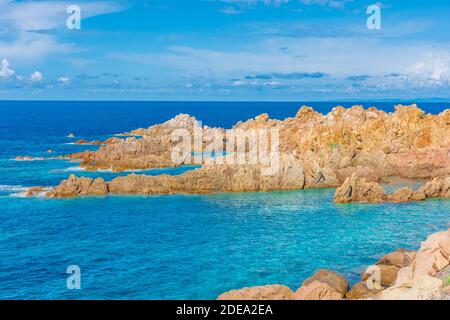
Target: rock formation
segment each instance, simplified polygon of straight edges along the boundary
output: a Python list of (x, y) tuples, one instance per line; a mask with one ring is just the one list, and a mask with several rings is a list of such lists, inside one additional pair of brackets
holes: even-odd
[[(320, 171), (329, 172), (341, 182), (355, 172), (370, 181), (378, 181), (381, 177), (395, 175), (411, 178), (425, 178), (440, 177), (450, 174), (450, 109), (438, 115), (426, 114), (415, 105), (410, 106), (397, 106), (395, 112), (389, 113), (373, 108), (365, 109), (359, 105), (351, 108), (336, 107), (325, 116), (308, 107), (302, 107), (293, 118), (288, 118), (282, 121), (270, 119), (266, 113), (247, 121), (237, 123), (232, 129), (243, 131), (253, 129), (275, 129), (279, 131), (280, 145), (280, 152), (295, 155), (300, 161), (311, 164), (315, 169), (313, 173)], [(172, 162), (171, 151), (176, 143), (171, 135), (180, 128), (192, 133), (196, 130), (202, 130), (201, 144), (192, 146), (194, 151), (199, 151), (214, 142), (216, 151), (226, 148), (226, 141), (215, 141), (215, 137), (226, 135), (224, 129), (201, 126), (196, 119), (187, 115), (180, 115), (164, 123), (135, 130), (128, 134), (134, 136), (110, 145), (100, 147), (99, 151), (89, 151), (69, 156), (81, 160), (81, 166), (89, 170), (102, 169), (110, 169), (117, 171), (175, 166), (181, 164)], [(186, 164), (193, 160), (186, 159)]]
[(383, 189), (378, 183), (374, 182), (367, 182), (365, 178), (360, 178), (357, 173), (353, 173), (351, 177), (347, 178), (341, 187), (337, 188), (334, 197), (334, 202), (337, 203), (364, 202), (376, 203), (385, 201), (387, 197), (386, 193)]
[[(296, 158), (290, 155), (286, 155), (281, 158), (278, 170), (272, 175), (264, 175), (260, 173), (264, 168), (260, 165), (207, 165), (198, 169), (186, 172), (178, 176), (166, 175), (153, 176), (132, 174), (119, 177), (107, 182), (100, 178), (96, 179), (88, 178), (78, 178), (72, 175), (47, 194), (48, 197), (72, 197), (105, 194), (139, 194), (143, 195), (158, 194), (168, 194), (183, 193), (200, 194), (220, 192), (249, 192), (283, 190), (296, 190), (326, 184), (337, 185), (338, 181), (330, 177), (323, 177), (321, 182), (315, 177), (307, 176), (307, 169)], [(94, 183), (95, 188), (91, 187)]]
[(387, 194), (379, 184), (374, 182), (367, 182), (365, 178), (360, 178), (355, 172), (351, 177), (347, 178), (341, 187), (337, 188), (335, 192), (334, 199), (334, 203), (342, 203), (359, 202), (374, 203), (387, 202), (400, 203), (414, 201), (420, 201), (433, 198), (450, 198), (450, 177), (442, 178), (435, 178), (427, 183), (416, 191), (414, 191), (407, 187), (400, 189), (391, 194)]

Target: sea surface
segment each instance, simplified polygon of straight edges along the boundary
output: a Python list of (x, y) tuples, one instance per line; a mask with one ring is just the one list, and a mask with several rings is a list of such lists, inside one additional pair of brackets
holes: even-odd
[[(301, 105), (306, 104), (321, 112), (327, 112), (336, 105), (350, 106), (357, 103), (322, 102), (318, 103), (180, 102), (40, 102), (0, 101), (0, 299), (213, 299), (223, 292), (241, 287), (278, 283), (297, 289), (304, 280), (320, 268), (327, 268), (342, 273), (353, 283), (357, 282), (362, 270), (383, 255), (400, 247), (416, 249), (429, 234), (450, 227), (450, 200), (440, 200), (403, 204), (358, 204), (338, 205), (332, 204), (333, 190), (328, 189), (262, 193), (240, 193), (207, 195), (115, 196), (66, 199), (24, 198), (19, 193), (31, 186), (54, 186), (71, 173), (93, 177), (101, 176), (109, 180), (120, 174), (106, 171), (85, 172), (75, 163), (64, 160), (50, 160), (49, 157), (67, 154), (97, 147), (73, 145), (76, 139), (98, 140), (108, 138), (115, 134), (165, 121), (180, 113), (189, 113), (210, 126), (230, 127), (235, 123), (267, 111), (271, 117), (280, 119), (293, 116)], [(81, 268), (81, 290), (68, 290), (66, 284), (68, 276), (66, 268), (75, 264)], [(420, 108), (436, 114), (450, 107), (450, 103), (421, 103)], [(195, 168), (187, 166), (173, 169), (146, 170), (146, 174), (178, 174)], [(389, 190), (405, 184), (418, 188), (422, 181), (395, 181), (386, 186)], [(394, 103), (366, 103), (366, 107), (374, 106), (392, 112)], [(44, 158), (36, 161), (14, 161), (19, 155)], [(75, 139), (66, 138), (69, 133), (74, 133)]]

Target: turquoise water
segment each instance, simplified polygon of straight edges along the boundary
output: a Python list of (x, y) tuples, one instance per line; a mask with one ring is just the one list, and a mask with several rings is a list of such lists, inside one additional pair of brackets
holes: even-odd
[[(10, 160), (19, 155), (49, 157), (45, 150), (51, 149), (58, 155), (96, 147), (72, 145), (66, 135), (73, 132), (79, 138), (93, 140), (165, 120), (178, 113), (177, 106), (165, 105), (162, 111), (154, 105), (134, 105), (136, 112), (130, 112), (130, 105), (126, 103), (114, 105), (105, 113), (105, 107), (86, 102), (75, 105), (64, 103), (2, 103), (0, 107), (3, 116), (0, 121), (0, 298), (17, 299), (212, 299), (230, 289), (273, 283), (285, 284), (295, 289), (318, 268), (327, 268), (338, 271), (355, 283), (361, 271), (384, 254), (401, 247), (416, 249), (427, 235), (450, 226), (450, 201), (434, 200), (420, 203), (367, 205), (334, 205), (332, 189), (263, 193), (202, 195), (140, 196), (117, 196), (67, 199), (24, 198), (17, 195), (27, 187), (37, 185), (52, 186), (72, 173), (110, 179), (119, 174), (109, 172), (81, 172), (77, 163), (61, 160), (21, 162)], [(228, 108), (209, 112), (188, 104), (186, 108), (210, 119), (208, 125), (226, 125), (236, 118), (245, 119), (244, 114), (256, 114), (273, 110), (291, 116), (293, 104), (257, 104), (219, 104)], [(70, 265), (78, 265), (81, 269), (81, 290), (67, 290), (65, 269)], [(194, 168), (183, 167), (170, 169), (148, 170), (147, 174), (171, 173), (177, 174)], [(430, 105), (431, 111), (439, 112), (442, 106)], [(387, 187), (392, 189), (405, 182), (397, 182)], [(417, 187), (419, 182), (407, 182)]]

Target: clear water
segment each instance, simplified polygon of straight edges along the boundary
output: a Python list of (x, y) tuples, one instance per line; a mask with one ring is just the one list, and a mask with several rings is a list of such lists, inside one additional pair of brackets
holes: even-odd
[[(274, 283), (285, 284), (295, 289), (318, 268), (328, 268), (340, 272), (356, 283), (361, 271), (384, 254), (400, 247), (415, 249), (427, 235), (450, 226), (450, 201), (440, 200), (398, 205), (392, 204), (368, 205), (336, 205), (332, 203), (333, 189), (284, 192), (237, 194), (152, 196), (117, 196), (68, 199), (21, 198), (16, 195), (26, 187), (36, 185), (53, 186), (71, 173), (111, 179), (119, 174), (108, 172), (83, 172), (72, 162), (60, 160), (21, 162), (10, 160), (21, 154), (48, 158), (46, 150), (51, 149), (58, 155), (96, 147), (72, 145), (66, 135), (73, 132), (77, 139), (104, 139), (113, 134), (164, 121), (181, 112), (193, 114), (208, 125), (229, 127), (237, 121), (265, 112), (276, 118), (291, 117), (302, 103), (184, 103), (0, 102), (0, 250), (0, 298), (17, 299), (212, 299), (230, 289)], [(67, 290), (66, 285), (66, 267), (74, 264), (81, 267), (81, 290)], [(147, 170), (147, 174), (178, 174), (193, 167)], [(439, 112), (450, 105), (425, 104), (421, 107), (430, 112)], [(325, 113), (336, 103), (318, 103), (315, 107)], [(386, 110), (392, 110), (392, 104), (377, 104)], [(404, 182), (395, 181), (387, 188), (394, 188)], [(420, 182), (409, 182), (415, 187)]]

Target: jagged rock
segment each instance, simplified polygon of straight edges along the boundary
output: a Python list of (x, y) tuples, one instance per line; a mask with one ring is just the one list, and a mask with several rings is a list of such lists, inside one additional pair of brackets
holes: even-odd
[(436, 178), (429, 182), (424, 186), (419, 189), (418, 192), (420, 192), (424, 194), (426, 198), (450, 198), (450, 177), (448, 177), (444, 179), (440, 178)]
[(387, 196), (385, 192), (382, 187), (378, 184), (373, 182), (368, 182), (363, 178), (359, 178), (355, 172), (351, 177), (346, 179), (343, 185), (336, 190), (334, 197), (334, 202), (337, 203), (362, 202), (372, 202), (370, 203), (382, 202), (386, 200)]
[(311, 277), (304, 281), (302, 285), (292, 296), (292, 300), (340, 300), (344, 298), (349, 286), (348, 281), (342, 276), (329, 270), (321, 269)]
[(232, 290), (228, 292), (221, 294), (216, 300), (289, 300), (293, 293), (291, 289), (286, 286), (282, 285), (267, 285), (265, 286), (260, 286), (236, 290)]
[(83, 178), (78, 178), (73, 174), (66, 180), (62, 181), (60, 185), (47, 193), (46, 196), (52, 198), (60, 198), (81, 196), (90, 195), (104, 195), (108, 193), (108, 187), (103, 178), (96, 178), (96, 179), (81, 177)]
[(109, 182), (101, 180), (95, 181), (90, 178), (77, 178), (73, 175), (63, 182), (52, 191), (48, 193), (48, 197), (72, 197), (110, 193), (117, 194), (157, 194), (190, 193), (238, 192), (286, 190), (296, 190), (304, 188), (306, 184), (302, 164), (292, 156), (286, 155), (281, 160), (278, 168), (273, 175), (264, 175), (260, 173), (265, 167), (258, 165), (207, 165), (202, 168), (190, 171), (177, 176), (166, 175), (152, 176), (132, 174), (116, 178)]
[[(411, 178), (415, 177), (428, 178), (450, 175), (450, 135), (449, 112), (433, 115), (426, 114), (415, 105), (409, 106), (396, 106), (396, 112), (388, 113), (372, 107), (366, 110), (361, 105), (350, 108), (336, 107), (327, 115), (323, 115), (306, 106), (302, 107), (293, 118), (288, 118), (282, 121), (270, 119), (266, 113), (247, 121), (238, 123), (232, 128), (241, 130), (254, 129), (277, 129), (280, 137), (280, 151), (289, 154), (296, 154), (301, 161), (315, 164), (322, 168), (326, 168), (327, 172), (341, 183), (354, 172), (370, 181), (378, 181), (382, 176), (397, 175)], [(195, 146), (196, 151), (212, 142), (217, 135), (224, 135), (225, 129), (218, 128), (201, 127), (195, 118), (182, 114), (164, 123), (132, 131), (129, 135), (139, 135), (143, 138), (131, 137), (111, 145), (103, 146), (97, 151), (81, 153), (70, 156), (81, 160), (81, 166), (89, 170), (102, 169), (112, 169), (116, 171), (174, 166), (179, 165), (171, 160), (171, 151), (174, 145), (170, 135), (177, 129), (184, 129), (190, 132), (203, 128), (202, 144)], [(226, 147), (219, 140), (218, 151)], [(319, 182), (315, 187), (323, 187)], [(193, 159), (185, 159), (187, 163)]]
[(346, 179), (342, 186), (337, 189), (334, 196), (334, 202), (337, 203), (362, 202), (374, 203), (385, 202), (402, 203), (412, 201), (420, 201), (431, 198), (449, 198), (450, 194), (450, 177), (444, 178), (436, 178), (426, 184), (418, 190), (414, 191), (407, 187), (399, 189), (393, 193), (388, 195), (378, 183), (372, 182), (367, 182), (364, 178), (360, 178), (355, 172), (351, 177)]
[(392, 194), (388, 196), (388, 202), (401, 203), (413, 201), (421, 201), (426, 199), (426, 196), (422, 193), (424, 192), (417, 191), (415, 192), (408, 187), (404, 187), (396, 191)]

